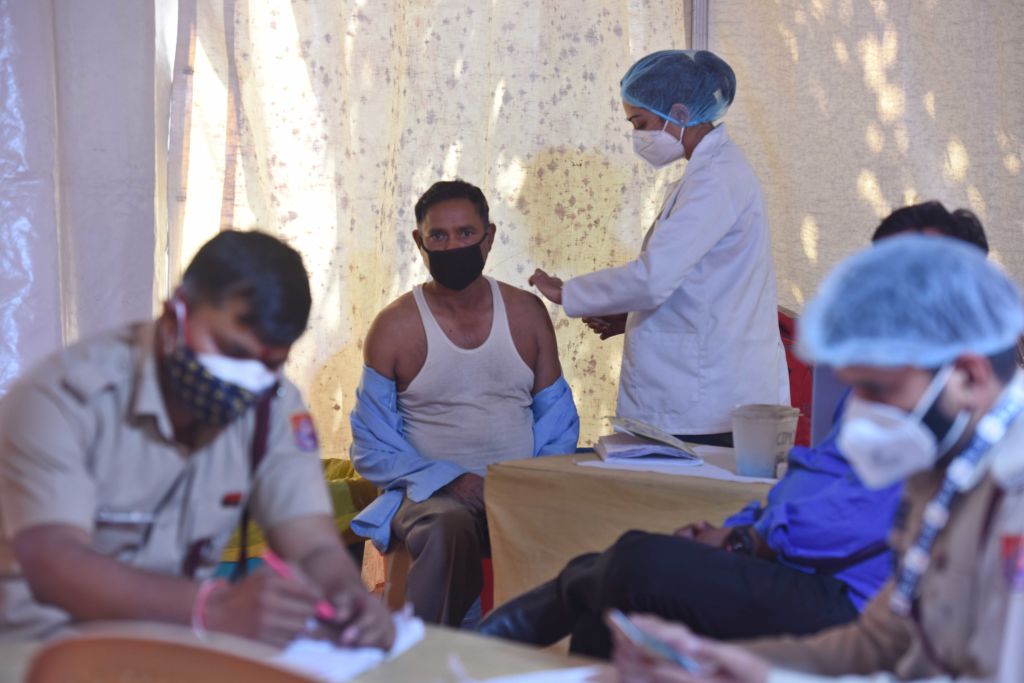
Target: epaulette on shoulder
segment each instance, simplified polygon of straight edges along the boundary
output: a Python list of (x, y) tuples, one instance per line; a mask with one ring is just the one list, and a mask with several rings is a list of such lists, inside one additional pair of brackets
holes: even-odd
[(85, 402), (100, 392), (130, 380), (136, 360), (135, 350), (131, 340), (118, 332), (86, 341), (69, 348), (55, 359), (62, 367), (63, 383), (79, 401)]

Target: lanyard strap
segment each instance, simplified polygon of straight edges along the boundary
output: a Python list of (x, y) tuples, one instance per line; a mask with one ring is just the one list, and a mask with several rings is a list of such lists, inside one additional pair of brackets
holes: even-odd
[(248, 572), (248, 547), (249, 539), (248, 530), (251, 512), (250, 506), (253, 484), (257, 470), (263, 459), (267, 448), (271, 402), (277, 391), (277, 384), (263, 398), (257, 406), (254, 435), (250, 455), (250, 492), (242, 511), (239, 529), (239, 554), (234, 568), (230, 576), (230, 581), (235, 582), (245, 577)]
[(901, 617), (909, 615), (918, 591), (920, 581), (930, 566), (931, 551), (938, 536), (947, 524), (951, 506), (958, 496), (977, 480), (978, 471), (987, 466), (986, 456), (994, 445), (1002, 439), (1009, 427), (1024, 409), (1024, 394), (1015, 383), (1011, 383), (993, 409), (980, 419), (968, 447), (949, 464), (939, 491), (925, 507), (921, 529), (914, 543), (903, 556), (895, 588), (890, 597), (890, 609)]

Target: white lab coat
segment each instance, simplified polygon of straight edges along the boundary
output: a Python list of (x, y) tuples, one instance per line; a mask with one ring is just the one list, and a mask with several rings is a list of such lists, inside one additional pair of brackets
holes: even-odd
[(617, 408), (617, 415), (641, 419), (672, 434), (707, 434), (731, 431), (730, 409), (744, 403), (789, 403), (788, 372), (778, 326), (775, 275), (761, 189), (754, 170), (720, 124), (699, 142), (679, 182), (669, 189), (668, 196), (637, 260), (568, 280), (563, 287), (563, 305), (568, 316), (597, 316), (628, 312)]

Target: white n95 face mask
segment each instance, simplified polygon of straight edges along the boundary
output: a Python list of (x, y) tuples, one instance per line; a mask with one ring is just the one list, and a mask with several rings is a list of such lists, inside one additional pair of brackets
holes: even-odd
[(635, 153), (644, 159), (656, 169), (661, 168), (672, 162), (681, 158), (685, 155), (685, 150), (681, 140), (682, 136), (682, 129), (678, 140), (665, 130), (668, 124), (667, 120), (664, 127), (659, 131), (637, 130), (632, 131), (633, 148)]
[(963, 411), (957, 415), (939, 443), (935, 433), (922, 420), (929, 411), (937, 410), (936, 404), (938, 397), (952, 373), (952, 366), (947, 366), (938, 372), (912, 412), (851, 396), (845, 408), (836, 445), (850, 463), (860, 480), (869, 488), (880, 489), (896, 483), (916, 472), (929, 469), (956, 444), (969, 422), (969, 413)]

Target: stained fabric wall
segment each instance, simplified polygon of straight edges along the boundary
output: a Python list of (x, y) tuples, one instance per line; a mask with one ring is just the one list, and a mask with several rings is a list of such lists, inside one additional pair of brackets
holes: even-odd
[(1024, 3), (1010, 1), (965, 3), (952, 0), (902, 1), (815, 0), (806, 2), (711, 2), (710, 46), (725, 56), (736, 70), (739, 86), (737, 101), (727, 117), (734, 136), (740, 140), (764, 182), (770, 212), (781, 302), (798, 310), (828, 269), (847, 253), (866, 244), (879, 219), (898, 206), (930, 199), (975, 211), (986, 226), (995, 259), (1019, 279), (1024, 275), (1024, 177), (1022, 171), (1024, 116)]

